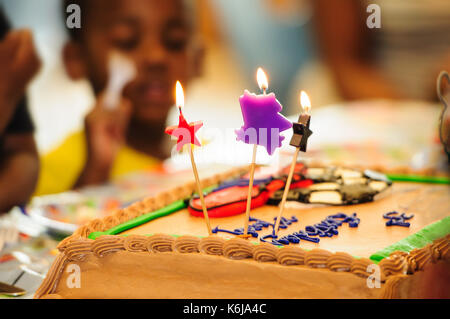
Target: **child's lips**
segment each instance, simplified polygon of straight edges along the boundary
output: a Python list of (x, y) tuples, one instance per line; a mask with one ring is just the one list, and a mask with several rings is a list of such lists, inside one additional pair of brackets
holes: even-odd
[(169, 87), (163, 83), (158, 82), (154, 82), (149, 84), (145, 86), (144, 91), (144, 97), (146, 100), (153, 101), (158, 100), (167, 99), (170, 93), (169, 91)]

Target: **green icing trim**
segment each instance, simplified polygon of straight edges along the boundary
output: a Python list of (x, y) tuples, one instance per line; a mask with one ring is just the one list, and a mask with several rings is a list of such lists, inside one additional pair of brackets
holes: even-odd
[(390, 174), (385, 175), (392, 181), (407, 182), (431, 183), (440, 184), (450, 184), (450, 178), (446, 177), (427, 176), (413, 175), (406, 175)]
[[(106, 231), (102, 232), (93, 232), (89, 234), (88, 239), (95, 239), (103, 235), (116, 235), (122, 232), (127, 230), (141, 225), (152, 220), (168, 215), (169, 215), (187, 207), (187, 206), (184, 200), (179, 200), (165, 207), (160, 209), (140, 216), (127, 222), (118, 225)], [(217, 185), (213, 185), (203, 189), (203, 193), (208, 193), (217, 187)], [(199, 192), (194, 192), (195, 195)], [(173, 235), (176, 237), (179, 235)]]
[(87, 237), (90, 239), (95, 239), (103, 235), (116, 235), (120, 233), (130, 229), (141, 225), (150, 221), (176, 212), (187, 207), (187, 206), (184, 200), (180, 200), (160, 209), (140, 216), (133, 219), (129, 221), (118, 225), (106, 231), (102, 232), (93, 232)]
[(375, 262), (378, 262), (387, 257), (393, 252), (398, 250), (400, 251), (409, 252), (416, 248), (421, 248), (432, 242), (437, 239), (445, 236), (450, 233), (450, 216), (448, 216), (438, 221), (425, 227), (416, 233), (409, 236), (377, 252), (370, 256), (370, 259)]

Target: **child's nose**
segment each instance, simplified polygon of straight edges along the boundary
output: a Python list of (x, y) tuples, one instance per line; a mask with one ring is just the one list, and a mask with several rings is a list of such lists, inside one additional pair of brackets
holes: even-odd
[(154, 65), (155, 64), (161, 64), (165, 62), (166, 60), (167, 53), (164, 47), (159, 40), (160, 39), (150, 39), (142, 46), (141, 51), (142, 56), (146, 64)]

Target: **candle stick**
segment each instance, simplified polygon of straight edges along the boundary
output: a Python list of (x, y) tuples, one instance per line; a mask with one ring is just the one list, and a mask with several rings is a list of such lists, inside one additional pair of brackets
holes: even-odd
[(279, 228), (280, 223), (289, 191), (294, 171), (297, 161), (298, 155), (300, 151), (306, 152), (307, 146), (307, 141), (312, 132), (309, 128), (310, 124), (310, 117), (309, 113), (311, 106), (309, 99), (306, 93), (303, 90), (300, 95), (300, 100), (302, 107), (304, 111), (300, 116), (298, 122), (293, 124), (293, 135), (289, 144), (296, 147), (293, 157), (283, 194), (282, 199), (280, 204), (280, 208), (279, 213), (277, 217), (276, 222), (274, 229), (274, 235), (277, 235)]
[(246, 209), (244, 224), (244, 237), (248, 237), (248, 224), (250, 215), (256, 158), (257, 146), (264, 146), (270, 156), (278, 146), (279, 148), (284, 137), (280, 136), (280, 132), (292, 127), (292, 123), (278, 113), (282, 110), (281, 104), (277, 101), (274, 93), (267, 94), (268, 82), (267, 78), (263, 70), (260, 67), (257, 72), (257, 78), (258, 84), (263, 94), (259, 95), (252, 94), (245, 90), (244, 95), (239, 98), (244, 121), (244, 124), (241, 129), (236, 131), (237, 139), (249, 144), (254, 144), (249, 179), (249, 184)]
[(201, 121), (190, 123), (188, 123), (184, 117), (182, 112), (182, 108), (184, 104), (184, 93), (181, 84), (177, 80), (176, 87), (176, 104), (179, 110), (179, 122), (178, 126), (173, 126), (166, 128), (166, 133), (177, 138), (178, 138), (177, 145), (177, 150), (180, 151), (185, 144), (188, 144), (190, 160), (200, 199), (202, 207), (204, 218), (209, 235), (211, 235), (212, 231), (206, 206), (196, 164), (192, 147), (192, 144), (202, 146), (195, 136), (195, 132), (203, 125)]

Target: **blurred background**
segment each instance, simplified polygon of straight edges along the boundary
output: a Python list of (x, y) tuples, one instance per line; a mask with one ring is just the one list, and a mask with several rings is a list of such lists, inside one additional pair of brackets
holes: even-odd
[[(262, 66), (268, 74), (270, 89), (284, 106), (284, 114), (293, 115), (299, 112), (298, 92), (302, 89), (307, 91), (313, 103), (313, 110), (321, 106), (347, 101), (373, 99), (413, 99), (417, 101), (436, 102), (435, 81), (440, 69), (450, 69), (450, 2), (443, 0), (432, 0), (425, 3), (400, 0), (394, 2), (385, 0), (369, 1), (247, 0), (188, 0), (196, 24), (207, 49), (203, 77), (194, 82), (187, 94), (187, 102), (192, 118), (200, 115), (210, 127), (239, 127), (241, 117), (237, 99), (245, 88), (258, 93), (255, 75), (257, 67)], [(1, 4), (14, 28), (31, 28), (44, 67), (28, 88), (29, 106), (37, 128), (35, 133), (39, 151), (45, 153), (58, 145), (66, 136), (82, 127), (83, 119), (95, 102), (92, 91), (87, 81), (72, 81), (68, 79), (61, 61), (61, 52), (67, 36), (64, 21), (62, 2), (58, 0), (0, 0)], [(366, 11), (368, 4), (378, 4), (381, 9), (381, 28), (369, 29), (366, 25), (370, 12)], [(176, 111), (167, 121), (174, 123)], [(206, 106), (209, 113), (203, 112)]]

